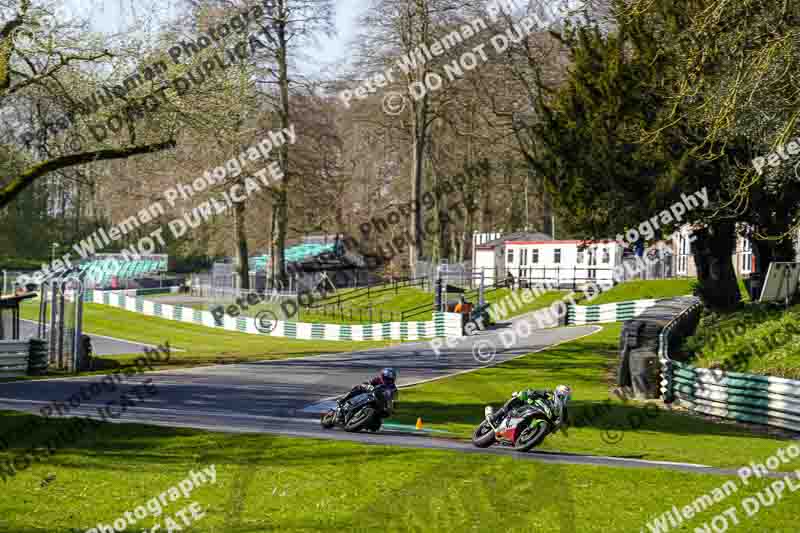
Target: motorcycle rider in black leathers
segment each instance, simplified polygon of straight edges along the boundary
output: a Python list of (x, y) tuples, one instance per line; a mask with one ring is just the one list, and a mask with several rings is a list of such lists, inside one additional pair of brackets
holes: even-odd
[(354, 387), (346, 396), (338, 401), (339, 410), (337, 409), (339, 420), (343, 417), (344, 413), (341, 407), (347, 400), (360, 394), (371, 391), (378, 387), (383, 387), (385, 393), (379, 396), (378, 400), (382, 402), (383, 411), (382, 416), (385, 417), (389, 416), (386, 398), (396, 398), (397, 394), (397, 388), (395, 384), (397, 376), (397, 372), (392, 368), (384, 368), (379, 374), (370, 380)]

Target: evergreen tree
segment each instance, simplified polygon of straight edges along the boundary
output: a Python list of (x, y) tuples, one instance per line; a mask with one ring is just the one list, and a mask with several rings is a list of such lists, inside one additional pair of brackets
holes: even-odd
[(568, 28), (560, 38), (571, 55), (571, 66), (565, 81), (557, 87), (548, 87), (537, 80), (539, 98), (535, 100), (533, 117), (516, 121), (517, 133), (530, 165), (545, 176), (560, 210), (571, 213), (571, 225), (585, 234), (598, 237), (622, 233), (648, 220), (681, 199), (682, 194), (690, 195), (706, 187), (712, 200), (707, 209), (694, 209), (679, 221), (658, 225), (663, 236), (688, 222), (695, 226), (693, 251), (700, 281), (700, 294), (708, 306), (715, 309), (731, 309), (739, 303), (740, 297), (731, 257), (735, 249), (735, 220), (714, 217), (717, 208), (728, 199), (723, 184), (732, 169), (742, 164), (742, 141), (714, 147), (718, 154), (715, 158), (698, 157), (694, 148), (707, 143), (705, 130), (680, 111), (676, 113), (671, 83), (674, 69), (680, 59), (661, 44), (682, 23), (670, 9), (670, 16), (618, 18), (618, 26), (610, 33), (598, 24)]

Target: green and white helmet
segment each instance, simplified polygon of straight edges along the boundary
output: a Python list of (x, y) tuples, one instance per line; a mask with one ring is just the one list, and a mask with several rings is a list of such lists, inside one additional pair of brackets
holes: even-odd
[(572, 389), (567, 385), (561, 384), (556, 387), (554, 391), (554, 395), (562, 398), (568, 401), (571, 397)]

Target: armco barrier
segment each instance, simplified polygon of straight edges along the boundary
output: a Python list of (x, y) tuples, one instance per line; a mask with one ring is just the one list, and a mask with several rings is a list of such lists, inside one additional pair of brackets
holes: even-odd
[(568, 304), (567, 315), (567, 325), (582, 325), (596, 323), (608, 323), (629, 320), (636, 317), (649, 308), (655, 305), (659, 300), (651, 299), (646, 300), (637, 300), (606, 304), (584, 306)]
[(0, 341), (0, 377), (15, 377), (26, 376), (28, 369), (29, 347), (29, 341)]
[(89, 290), (84, 293), (84, 301), (116, 307), (140, 314), (215, 328), (251, 334), (309, 340), (346, 340), (350, 341), (385, 340), (414, 340), (444, 336), (451, 337), (462, 337), (461, 315), (454, 313), (433, 313), (433, 320), (425, 321), (380, 323), (360, 325), (321, 324), (284, 321), (276, 321), (269, 332), (259, 331), (254, 318), (225, 316), (219, 321), (208, 311), (186, 308), (182, 306), (164, 304), (114, 291), (95, 291)]
[(675, 344), (678, 339), (675, 333), (681, 322), (699, 311), (700, 302), (696, 302), (683, 310), (662, 330), (659, 340), (659, 355), (662, 365), (661, 391), (665, 402), (687, 406), (691, 412), (721, 417), (743, 422), (772, 426), (800, 432), (800, 382), (781, 378), (700, 368), (684, 363), (672, 360), (670, 356), (670, 346)]

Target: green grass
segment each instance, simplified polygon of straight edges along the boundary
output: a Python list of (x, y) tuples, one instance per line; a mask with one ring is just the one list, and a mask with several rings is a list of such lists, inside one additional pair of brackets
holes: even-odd
[(573, 387), (573, 401), (570, 408), (573, 425), (566, 435), (562, 433), (547, 438), (542, 448), (546, 450), (685, 462), (732, 467), (747, 463), (757, 457), (768, 457), (782, 444), (779, 440), (754, 434), (749, 430), (729, 424), (716, 424), (687, 414), (656, 409), (656, 405), (610, 399), (610, 367), (616, 364), (621, 324), (614, 324), (593, 335), (479, 371), (460, 375), (401, 390), (397, 422), (414, 423), (419, 416), (429, 428), (449, 431), (462, 438), (469, 438), (482, 419), (485, 404), (499, 407), (510, 398), (511, 393), (526, 387), (550, 389), (563, 382)]
[[(399, 288), (397, 292), (389, 291), (371, 295), (371, 301), (366, 295), (366, 291), (362, 295), (343, 302), (344, 316), (332, 313), (338, 298), (333, 297), (314, 302), (315, 306), (325, 304), (330, 305), (328, 314), (300, 307), (295, 316), (290, 319), (296, 322), (310, 322), (334, 324), (355, 324), (400, 321), (400, 311), (424, 305), (429, 308), (406, 320), (417, 321), (431, 320), (433, 297), (431, 293), (414, 288)], [(265, 310), (269, 310), (282, 319), (288, 315), (281, 306), (281, 301), (269, 301), (251, 305), (246, 308), (237, 306), (233, 299), (203, 303), (191, 303), (183, 306), (195, 309), (209, 311), (211, 307), (219, 305), (236, 305), (242, 316), (252, 317)], [(361, 293), (362, 289), (341, 289), (337, 293), (344, 299), (357, 290)], [(282, 299), (289, 313), (294, 312), (296, 300)], [(369, 319), (369, 302), (373, 304), (373, 320)], [(147, 299), (158, 300), (159, 296), (146, 296)], [(383, 317), (379, 314), (383, 309)]]
[[(403, 287), (396, 290), (383, 290), (379, 292), (370, 289), (369, 296), (365, 289), (342, 289), (336, 292), (344, 300), (343, 305), (368, 308), (371, 303), (374, 307), (381, 307), (387, 310), (399, 311), (427, 304), (433, 304), (433, 293), (414, 287)], [(320, 301), (319, 304), (334, 304), (340, 299), (335, 296)]]
[[(372, 296), (373, 314), (370, 320), (369, 303), (366, 294), (342, 303), (342, 314), (316, 312), (302, 307), (294, 321), (301, 322), (340, 324), (359, 324), (396, 321), (400, 321), (401, 311), (413, 309), (419, 306), (426, 306), (416, 314), (402, 320), (425, 321), (431, 320), (434, 295), (416, 288), (401, 288), (396, 295), (393, 291)], [(521, 297), (524, 291), (518, 290), (515, 297), (521, 304), (514, 312), (507, 314), (509, 318), (547, 307), (567, 294), (567, 291), (554, 291), (543, 294), (538, 298), (530, 302), (522, 302)], [(286, 314), (278, 302), (265, 302), (241, 310), (244, 316), (254, 316), (262, 310), (269, 310), (279, 317), (285, 317)], [(507, 299), (511, 293), (510, 289), (504, 288), (486, 292), (487, 303), (497, 303)], [(195, 309), (210, 310), (210, 304), (195, 303), (187, 306)], [(333, 312), (336, 301), (333, 297), (314, 305), (325, 303), (330, 305)], [(355, 289), (345, 289), (340, 292), (344, 298)], [(451, 295), (450, 299), (455, 299), (455, 295)], [(383, 309), (383, 316), (379, 313)]]
[(765, 304), (747, 304), (736, 312), (724, 315), (710, 314), (703, 316), (694, 335), (686, 339), (681, 349), (693, 355), (693, 364), (706, 368), (721, 368), (732, 371), (769, 375), (800, 380), (800, 306), (794, 306), (787, 311), (781, 306), (772, 306)]
[[(405, 295), (401, 294), (396, 298), (390, 300), (388, 304), (390, 308), (397, 309), (408, 308), (419, 305), (428, 305), (433, 306), (433, 294), (412, 288), (407, 290)], [(525, 303), (516, 312), (516, 314), (523, 314), (540, 308), (551, 303), (567, 293), (566, 291), (554, 291), (543, 294), (542, 297), (547, 297), (546, 299)], [(486, 302), (492, 304), (508, 298), (513, 292), (506, 288), (501, 288), (494, 290), (487, 290), (485, 297)], [(452, 301), (457, 300), (457, 294), (449, 294), (447, 299)], [(520, 290), (514, 291), (517, 297), (520, 297), (524, 291)], [(474, 301), (471, 303), (475, 304), (478, 302)]]
[[(654, 470), (551, 464), (496, 456), (261, 435), (235, 435), (122, 424), (102, 426), (5, 482), (0, 503), (0, 533), (77, 533), (124, 516), (186, 478), (189, 472), (215, 466), (217, 480), (194, 489), (189, 499), (169, 502), (161, 518), (146, 517), (127, 531), (137, 531), (154, 526), (170, 517), (183, 524), (174, 514), (192, 501), (198, 502), (207, 515), (184, 530), (196, 533), (229, 533), (339, 531), (501, 531), (518, 532), (545, 531), (604, 533), (647, 530), (646, 522), (675, 506), (680, 508), (732, 479), (739, 491), (687, 522), (682, 531), (692, 531), (731, 505), (738, 505), (742, 531), (795, 532), (798, 494), (786, 492), (782, 500), (747, 519), (738, 502), (766, 487), (767, 481), (755, 480), (745, 487), (737, 478)], [(0, 434), (25, 421), (27, 415), (0, 413)], [(42, 435), (30, 435), (12, 445), (13, 453), (42, 442)], [(53, 432), (67, 422), (54, 419), (47, 427)]]
[[(86, 304), (84, 308), (84, 328), (85, 332), (156, 345), (168, 341), (172, 347), (182, 350), (174, 352), (167, 366), (174, 367), (216, 363), (222, 364), (273, 359), (281, 359), (314, 355), (324, 353), (342, 353), (396, 344), (400, 341), (332, 341), (300, 340), (254, 335), (211, 328), (188, 323), (147, 316), (104, 305)], [(104, 356), (106, 364), (130, 364), (140, 355)], [(38, 308), (37, 304), (28, 303), (22, 306), (23, 318), (34, 319)]]
[[(369, 320), (369, 309), (343, 306), (343, 315), (332, 313), (333, 309), (331, 307), (331, 314), (325, 314), (304, 308), (295, 309), (294, 305), (288, 305), (285, 310), (279, 302), (265, 302), (243, 308), (235, 305), (241, 316), (254, 317), (263, 311), (269, 311), (282, 320), (287, 320), (295, 322), (332, 324), (345, 324), (352, 325), (385, 322), (400, 321), (400, 315), (399, 311), (391, 315), (386, 309), (382, 316), (376, 308), (373, 313), (373, 320)], [(212, 307), (219, 305), (230, 306), (235, 302), (219, 302), (214, 304), (191, 303), (183, 307), (206, 311), (210, 311)], [(404, 319), (410, 321), (427, 321), (432, 320), (432, 311)]]
[(680, 279), (654, 280), (634, 280), (621, 283), (604, 292), (586, 304), (591, 305), (607, 304), (633, 300), (667, 298), (692, 294), (692, 285), (696, 279)]
[[(337, 324), (359, 324), (382, 321), (378, 310), (384, 310), (383, 322), (400, 320), (400, 312), (422, 306), (433, 307), (433, 294), (414, 287), (407, 287), (392, 291), (388, 291), (376, 294), (371, 292), (369, 299), (364, 289), (341, 289), (338, 294), (344, 299), (357, 290), (358, 296), (342, 303), (342, 314), (316, 312), (306, 309), (300, 310), (296, 321)], [(642, 299), (665, 298), (690, 294), (695, 279), (686, 279), (631, 281), (620, 284), (602, 293), (591, 301), (578, 302), (584, 305), (595, 305)], [(516, 310), (508, 313), (507, 319), (547, 307), (567, 295), (569, 291), (549, 291), (531, 302), (524, 303)], [(260, 310), (270, 310), (280, 317), (285, 315), (276, 302), (266, 302), (242, 311), (245, 316), (255, 316)], [(486, 292), (486, 301), (493, 304), (506, 300), (511, 293), (509, 289), (504, 288)], [(426, 311), (405, 320), (430, 320), (430, 313)], [(332, 312), (335, 308), (336, 298), (332, 297), (321, 301), (314, 305), (329, 304)], [(197, 309), (208, 310), (210, 306), (202, 304), (194, 304), (189, 306)], [(369, 307), (371, 301), (373, 308), (372, 321), (369, 317)], [(525, 292), (518, 289), (515, 293), (519, 297)], [(393, 318), (389, 318), (389, 312), (395, 313)], [(456, 299), (456, 295), (452, 294), (449, 299)]]
[[(301, 320), (305, 322), (352, 323), (369, 323), (368, 310), (371, 301), (375, 310), (373, 314), (373, 321), (378, 321), (379, 317), (377, 309), (382, 309), (386, 312), (393, 311), (399, 315), (400, 311), (413, 309), (420, 306), (427, 306), (432, 309), (434, 301), (433, 293), (412, 287), (398, 289), (397, 294), (393, 291), (372, 296), (368, 299), (363, 290), (358, 297), (343, 303), (345, 316), (338, 315), (334, 316), (313, 313), (303, 309), (300, 314)], [(567, 291), (551, 291), (530, 302), (524, 302), (513, 313), (509, 313), (509, 318), (547, 307), (567, 294)], [(486, 302), (493, 304), (507, 299), (513, 293), (508, 288), (503, 288), (495, 290), (487, 291), (485, 297)], [(429, 320), (430, 312), (426, 312), (403, 320)], [(354, 289), (348, 289), (341, 292), (343, 299)], [(332, 304), (336, 302), (336, 298), (330, 298), (321, 302)], [(516, 293), (518, 301), (524, 291), (517, 289)], [(457, 300), (457, 295), (449, 294), (448, 300)], [(349, 318), (349, 308), (353, 308), (354, 319)], [(363, 314), (363, 321), (359, 316), (359, 308)]]
[[(529, 313), (549, 306), (568, 295), (568, 291), (554, 291), (546, 292), (529, 302), (522, 300), (525, 290), (517, 290), (513, 292), (513, 300), (519, 303), (519, 307), (512, 312), (510, 306), (508, 316), (509, 318)], [(510, 302), (512, 293), (509, 289), (503, 288), (492, 292), (488, 294), (486, 300), (496, 306), (504, 301)]]
[(750, 295), (749, 294), (745, 286), (744, 282), (745, 281), (741, 278), (738, 279), (738, 284), (740, 292), (742, 299), (743, 302), (747, 303), (751, 301)]
[[(382, 292), (370, 291), (369, 296), (364, 289), (347, 289), (339, 290), (335, 296), (315, 302), (315, 306), (325, 305), (330, 306), (328, 313), (313, 310), (301, 309), (298, 321), (310, 322), (357, 324), (381, 321), (381, 311), (383, 311), (383, 322), (400, 321), (403, 311), (416, 313), (412, 316), (406, 316), (401, 320), (421, 321), (430, 320), (434, 300), (433, 293), (414, 287), (405, 287), (395, 290), (386, 290)], [(341, 301), (343, 316), (336, 307), (340, 297)], [(370, 305), (373, 309), (372, 320), (368, 317)]]
[[(508, 289), (501, 289), (496, 291), (497, 295), (492, 301), (493, 305), (490, 309), (490, 313), (495, 320), (504, 320), (525, 314), (551, 306), (554, 303), (561, 300), (570, 293), (567, 291), (551, 291), (542, 294), (538, 297), (529, 302), (525, 302), (522, 298), (526, 291), (524, 290), (514, 291), (515, 295), (513, 299), (508, 297), (512, 294)], [(530, 294), (525, 296), (531, 298)]]
[(13, 256), (9, 256), (0, 254), (0, 270), (36, 270), (40, 269), (43, 263), (49, 263), (50, 257), (38, 259), (34, 258), (25, 258)]
[[(589, 302), (581, 302), (586, 305), (597, 305), (644, 299), (658, 299), (689, 295), (693, 294), (693, 285), (698, 281), (694, 278), (679, 278), (675, 279), (655, 280), (634, 280), (621, 283), (604, 292)], [(738, 284), (743, 301), (749, 301), (749, 296), (746, 292), (743, 280), (739, 279)]]

